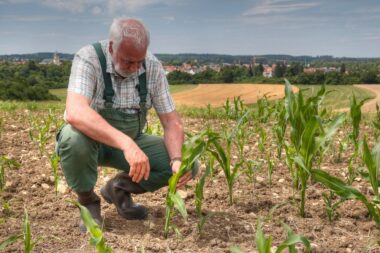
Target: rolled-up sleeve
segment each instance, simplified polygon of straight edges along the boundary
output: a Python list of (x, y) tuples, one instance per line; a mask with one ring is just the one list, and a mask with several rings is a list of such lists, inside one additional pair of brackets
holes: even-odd
[(160, 114), (173, 112), (175, 110), (175, 106), (171, 95), (169, 91), (169, 85), (163, 68), (161, 64), (159, 62), (157, 68), (156, 80), (153, 87), (152, 92), (152, 99), (153, 107), (155, 108), (156, 112)]

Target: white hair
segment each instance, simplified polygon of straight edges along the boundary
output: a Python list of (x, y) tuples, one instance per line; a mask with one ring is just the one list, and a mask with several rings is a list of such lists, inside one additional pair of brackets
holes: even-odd
[(117, 18), (119, 19), (114, 19), (110, 29), (109, 37), (109, 41), (112, 41), (112, 47), (115, 52), (123, 39), (129, 39), (133, 42), (135, 47), (139, 49), (145, 49), (149, 46), (150, 38), (149, 32), (146, 28), (142, 21), (134, 18)]

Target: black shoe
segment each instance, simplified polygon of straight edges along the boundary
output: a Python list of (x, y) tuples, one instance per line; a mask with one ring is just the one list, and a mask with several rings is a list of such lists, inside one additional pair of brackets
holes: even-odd
[[(83, 206), (87, 208), (95, 222), (99, 225), (100, 228), (102, 228), (103, 222), (103, 218), (101, 217), (100, 198), (91, 190), (92, 191), (88, 192), (77, 193), (78, 197), (78, 202)], [(79, 227), (80, 227), (80, 231), (85, 233), (87, 230), (86, 226), (85, 226), (83, 221), (81, 217)]]
[(132, 193), (140, 194), (146, 192), (143, 188), (136, 183), (133, 182), (127, 173), (120, 173), (112, 179), (108, 181), (106, 185), (100, 189), (100, 193), (106, 202), (111, 203), (115, 205), (118, 212), (123, 218), (130, 220), (140, 220), (145, 219), (148, 215), (148, 209), (142, 205), (134, 203), (132, 199), (131, 194)]

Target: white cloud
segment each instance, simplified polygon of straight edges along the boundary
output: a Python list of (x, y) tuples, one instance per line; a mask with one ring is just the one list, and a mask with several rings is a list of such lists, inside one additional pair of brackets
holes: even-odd
[(254, 7), (247, 10), (242, 13), (243, 16), (255, 16), (260, 15), (277, 14), (286, 13), (312, 8), (320, 5), (320, 3), (318, 2), (302, 2), (291, 0), (265, 0), (264, 2), (255, 6)]

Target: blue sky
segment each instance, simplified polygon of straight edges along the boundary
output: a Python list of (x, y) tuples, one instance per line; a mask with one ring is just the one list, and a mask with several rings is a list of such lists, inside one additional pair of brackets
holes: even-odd
[(129, 16), (141, 18), (151, 32), (151, 45), (150, 50), (154, 53), (213, 53), (239, 55), (243, 54), (254, 55), (265, 54), (316, 55), (326, 55), (354, 57), (380, 57), (380, 0), (310, 0), (306, 1), (292, 0), (133, 0), (0, 0), (0, 54), (27, 53), (54, 51), (69, 53), (74, 53), (84, 45), (107, 38), (109, 27), (114, 17)]

